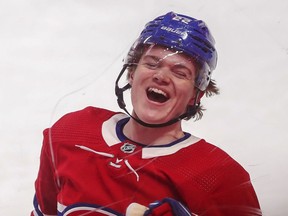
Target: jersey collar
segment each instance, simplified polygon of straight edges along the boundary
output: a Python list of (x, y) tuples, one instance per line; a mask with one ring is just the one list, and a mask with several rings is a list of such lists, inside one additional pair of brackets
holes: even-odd
[[(149, 146), (138, 143), (131, 141), (132, 143), (137, 144), (143, 146), (142, 151), (142, 158), (152, 158), (160, 156), (164, 156), (176, 153), (178, 151), (199, 141), (201, 139), (186, 132), (184, 137), (173, 142), (168, 144), (162, 145), (157, 145)], [(129, 118), (126, 114), (119, 113), (114, 115), (109, 119), (103, 123), (102, 128), (102, 134), (104, 139), (108, 146), (112, 146), (120, 143), (129, 140), (123, 133), (123, 126), (128, 122)]]

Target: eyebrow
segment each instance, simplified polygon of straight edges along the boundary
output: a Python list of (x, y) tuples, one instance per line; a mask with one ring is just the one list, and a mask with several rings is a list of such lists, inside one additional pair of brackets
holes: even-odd
[[(153, 55), (144, 55), (143, 58), (143, 60), (147, 60), (151, 59), (157, 62), (160, 62), (161, 59), (165, 59), (163, 58), (161, 58), (157, 56)], [(182, 62), (178, 62), (174, 63), (173, 67), (174, 66), (176, 66), (178, 68), (183, 68), (188, 70), (192, 73), (191, 69), (189, 68), (191, 67), (187, 67), (185, 62), (185, 64), (184, 65), (182, 60)], [(192, 62), (191, 62), (192, 64), (194, 63)]]
[(143, 59), (147, 59), (152, 58), (150, 59), (157, 61), (161, 61), (159, 60), (163, 59), (153, 55), (145, 55), (144, 54)]

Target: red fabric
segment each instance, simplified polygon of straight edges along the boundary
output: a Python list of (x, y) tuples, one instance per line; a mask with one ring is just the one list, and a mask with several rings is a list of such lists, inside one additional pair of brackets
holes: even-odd
[[(202, 140), (179, 150), (174, 154), (147, 159), (142, 158), (142, 145), (124, 139), (115, 145), (110, 146), (106, 143), (102, 135), (102, 124), (117, 113), (115, 113), (102, 109), (90, 107), (83, 110), (65, 115), (50, 129), (44, 130), (44, 140), (41, 155), (39, 173), (35, 184), (37, 201), (42, 212), (49, 215), (57, 215), (57, 204), (62, 204), (63, 208), (58, 207), (58, 211), (71, 211), (70, 215), (77, 215), (77, 211), (93, 211), (95, 215), (104, 215), (100, 212), (112, 212), (116, 215), (123, 215), (128, 205), (133, 202), (148, 206), (152, 201), (161, 200), (165, 197), (170, 197), (181, 202), (196, 214), (208, 216), (227, 215), (232, 216), (261, 215), (258, 201), (248, 174), (238, 163), (222, 150)], [(134, 144), (136, 148), (133, 153), (124, 153), (120, 148), (127, 142)], [(83, 145), (96, 151), (110, 154), (115, 157), (110, 157), (97, 154), (79, 148), (74, 145)], [(116, 124), (104, 133), (115, 132)], [(139, 177), (139, 182), (136, 175), (127, 165), (127, 160)], [(165, 211), (165, 216), (171, 214), (162, 207), (157, 212)], [(114, 163), (119, 167), (112, 166)]]

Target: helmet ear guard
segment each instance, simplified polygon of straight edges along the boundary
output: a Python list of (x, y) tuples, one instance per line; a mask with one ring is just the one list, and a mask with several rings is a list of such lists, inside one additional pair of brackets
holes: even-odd
[(211, 70), (208, 64), (205, 62), (200, 68), (198, 72), (198, 75), (195, 80), (195, 87), (202, 91), (205, 91), (210, 82), (211, 78), (212, 71)]

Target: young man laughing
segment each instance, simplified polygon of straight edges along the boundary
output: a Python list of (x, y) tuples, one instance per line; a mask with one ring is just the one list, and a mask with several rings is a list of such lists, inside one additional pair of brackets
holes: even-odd
[[(218, 94), (218, 89), (211, 75), (216, 66), (217, 56), (213, 38), (204, 22), (188, 16), (171, 12), (156, 18), (147, 24), (130, 50), (122, 70), (116, 80), (115, 91), (120, 108), (127, 114), (94, 107), (88, 107), (82, 110), (67, 114), (57, 121), (52, 127), (45, 130), (39, 172), (35, 184), (34, 210), (30, 215), (76, 215), (151, 216), (187, 216), (191, 215), (212, 216), (230, 216), (261, 215), (259, 204), (249, 176), (242, 166), (221, 149), (203, 139), (182, 130), (181, 121), (192, 118), (201, 119), (203, 108), (200, 103), (202, 97)], [(131, 89), (131, 98), (133, 109), (131, 113), (127, 110), (123, 95), (127, 89)], [(128, 83), (123, 87), (119, 87), (119, 81), (126, 70)]]

